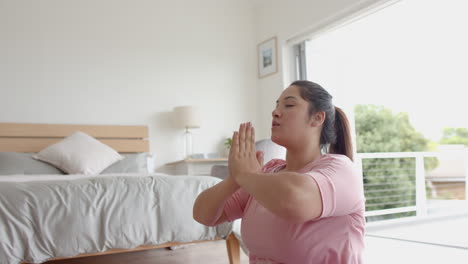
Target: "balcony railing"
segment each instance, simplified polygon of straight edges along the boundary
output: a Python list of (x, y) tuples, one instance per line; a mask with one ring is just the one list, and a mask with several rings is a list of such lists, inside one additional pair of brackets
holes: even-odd
[(363, 176), (364, 188), (366, 199), (366, 217), (372, 221), (394, 217), (411, 216), (425, 216), (428, 211), (428, 207), (426, 190), (429, 186), (426, 185), (426, 171), (425, 167), (432, 163), (437, 162), (435, 158), (444, 157), (448, 155), (455, 155), (464, 162), (465, 201), (468, 196), (468, 147), (460, 151), (428, 152), (404, 152), (382, 153), (358, 153), (355, 159), (355, 161)]

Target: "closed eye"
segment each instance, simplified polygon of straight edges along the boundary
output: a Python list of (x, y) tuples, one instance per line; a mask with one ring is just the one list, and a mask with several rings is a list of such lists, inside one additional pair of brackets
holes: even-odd
[(296, 105), (294, 105), (285, 105), (285, 107), (292, 107)]

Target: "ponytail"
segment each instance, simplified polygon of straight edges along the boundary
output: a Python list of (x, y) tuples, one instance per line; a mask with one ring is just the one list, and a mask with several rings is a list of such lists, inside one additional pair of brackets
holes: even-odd
[(294, 82), (291, 84), (299, 87), (300, 94), (303, 99), (309, 102), (309, 116), (311, 116), (318, 111), (322, 111), (325, 112), (325, 118), (320, 136), (320, 146), (323, 151), (334, 154), (341, 154), (346, 156), (351, 160), (353, 160), (353, 150), (350, 132), (350, 127), (348, 119), (342, 109), (335, 107), (332, 101), (332, 96), (322, 87), (318, 84), (310, 81), (299, 80)]
[(339, 107), (335, 107), (335, 119), (334, 126), (336, 133), (336, 138), (335, 142), (330, 144), (329, 149), (329, 153), (346, 155), (350, 160), (353, 160), (353, 150), (350, 132), (350, 127), (349, 122), (343, 110)]

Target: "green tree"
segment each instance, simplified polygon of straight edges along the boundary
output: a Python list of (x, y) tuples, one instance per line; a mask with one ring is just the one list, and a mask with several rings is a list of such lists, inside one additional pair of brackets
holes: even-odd
[(355, 119), (357, 139), (357, 153), (364, 153), (387, 152), (404, 152), (425, 151), (429, 150), (430, 141), (424, 137), (421, 133), (417, 132), (411, 124), (407, 113), (393, 113), (392, 110), (379, 105), (355, 105)]
[[(411, 124), (407, 113), (394, 113), (389, 109), (383, 106), (377, 105), (355, 105), (355, 123), (356, 129), (357, 153), (394, 152), (411, 152), (426, 151), (430, 150), (431, 142), (415, 129)], [(377, 159), (364, 159), (362, 163), (366, 197), (366, 210), (370, 211), (384, 209), (415, 205), (415, 162), (414, 158), (381, 158)], [(437, 160), (433, 158), (426, 159), (425, 166), (427, 169), (437, 167)], [(392, 216), (385, 216), (376, 219), (386, 218), (392, 218)], [(367, 219), (371, 221), (375, 219)]]
[(463, 144), (464, 146), (468, 146), (468, 128), (444, 128), (442, 138), (440, 141), (441, 144)]

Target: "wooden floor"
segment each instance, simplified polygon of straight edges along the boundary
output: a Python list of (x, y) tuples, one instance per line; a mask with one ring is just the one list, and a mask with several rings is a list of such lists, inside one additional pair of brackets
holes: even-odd
[[(173, 250), (165, 249), (158, 249), (135, 252), (89, 257), (78, 258), (70, 260), (61, 260), (45, 262), (44, 264), (129, 264), (201, 264), (229, 264), (225, 240), (220, 240), (216, 241), (200, 243)], [(248, 258), (241, 249), (241, 264), (249, 264)]]

